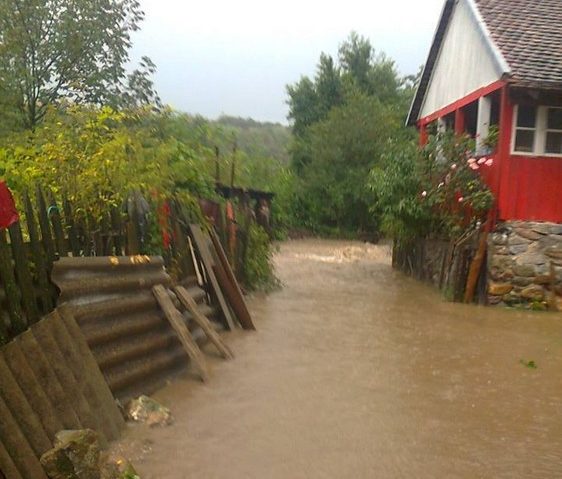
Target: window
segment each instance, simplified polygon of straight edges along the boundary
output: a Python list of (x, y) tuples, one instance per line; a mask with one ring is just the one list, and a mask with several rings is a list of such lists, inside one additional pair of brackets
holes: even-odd
[(523, 105), (518, 105), (515, 110), (513, 148), (513, 152), (523, 154), (545, 155), (562, 156), (562, 107), (533, 106)]
[(550, 154), (562, 155), (562, 108), (547, 108), (547, 117), (546, 140), (545, 153)]
[(535, 152), (536, 123), (537, 115), (537, 107), (520, 105), (517, 109), (517, 113), (514, 150), (515, 152), (530, 153)]

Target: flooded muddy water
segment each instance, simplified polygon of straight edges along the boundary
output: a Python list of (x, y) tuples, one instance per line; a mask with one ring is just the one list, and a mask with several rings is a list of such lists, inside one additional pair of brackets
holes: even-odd
[(268, 296), (254, 296), (249, 302), (258, 329), (257, 333), (236, 332), (224, 335), (237, 357), (232, 362), (221, 361), (209, 347), (211, 378), (206, 386), (186, 375), (154, 396), (172, 409), (176, 419), (174, 426), (158, 429), (132, 425), (119, 445), (132, 458), (143, 479), (238, 478), (553, 478), (562, 477), (562, 315), (474, 307), (443, 302), (438, 292), (391, 269), (389, 247), (337, 241), (301, 240), (282, 244), (275, 263), (284, 288)]

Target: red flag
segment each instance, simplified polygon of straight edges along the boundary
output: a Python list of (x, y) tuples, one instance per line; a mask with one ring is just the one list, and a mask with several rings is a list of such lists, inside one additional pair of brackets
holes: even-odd
[(7, 228), (13, 224), (19, 221), (19, 217), (12, 194), (4, 181), (0, 181), (0, 228)]

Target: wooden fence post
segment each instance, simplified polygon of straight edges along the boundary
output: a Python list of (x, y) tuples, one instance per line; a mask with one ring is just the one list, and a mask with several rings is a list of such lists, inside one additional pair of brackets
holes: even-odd
[(10, 247), (7, 242), (4, 228), (0, 230), (0, 276), (6, 295), (8, 304), (8, 308), (11, 324), (11, 332), (16, 334), (24, 331), (27, 327), (27, 325), (22, 308), (20, 303), (21, 299), (21, 294), (15, 279), (14, 272), (12, 265), (12, 256)]
[(54, 297), (54, 291), (48, 279), (47, 264), (44, 251), (39, 236), (32, 204), (28, 194), (26, 192), (23, 197), (26, 219), (27, 230), (29, 237), (32, 256), (36, 271), (37, 278), (39, 285), (39, 290), (42, 306), (42, 312), (45, 314), (51, 311), (54, 306), (53, 295)]

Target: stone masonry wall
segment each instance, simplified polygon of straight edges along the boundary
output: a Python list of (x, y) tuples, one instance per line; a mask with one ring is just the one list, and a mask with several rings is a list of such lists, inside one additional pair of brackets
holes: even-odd
[(562, 224), (514, 221), (500, 224), (490, 236), (488, 254), (488, 298), (490, 304), (518, 305), (562, 310)]

